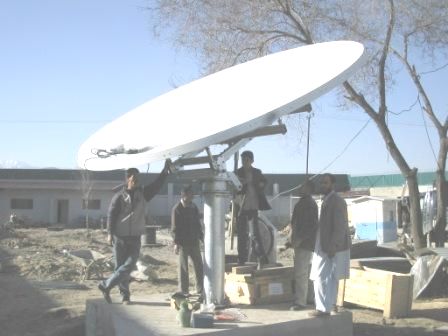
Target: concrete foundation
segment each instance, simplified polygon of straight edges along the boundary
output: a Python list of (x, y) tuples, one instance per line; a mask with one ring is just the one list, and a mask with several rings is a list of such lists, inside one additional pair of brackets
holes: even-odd
[(353, 335), (352, 313), (348, 312), (343, 312), (323, 318), (309, 318), (306, 311), (288, 311), (289, 304), (285, 303), (259, 306), (237, 306), (247, 317), (244, 321), (236, 322), (226, 322), (215, 321), (213, 328), (182, 328), (176, 318), (178, 312), (169, 306), (168, 294), (133, 298), (133, 303), (127, 306), (117, 303), (108, 304), (103, 300), (98, 299), (86, 301), (86, 336), (140, 336), (144, 335), (151, 336), (205, 335), (228, 336), (293, 336), (349, 336)]

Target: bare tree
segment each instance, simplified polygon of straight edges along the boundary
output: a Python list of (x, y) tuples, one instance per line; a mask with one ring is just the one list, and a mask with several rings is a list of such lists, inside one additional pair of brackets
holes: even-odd
[[(177, 46), (194, 52), (201, 62), (203, 73), (209, 73), (273, 52), (297, 46), (329, 40), (347, 39), (360, 41), (364, 44), (370, 57), (368, 64), (347, 82), (343, 86), (341, 93), (345, 98), (346, 108), (359, 107), (375, 122), (389, 152), (407, 181), (409, 189), (412, 233), (415, 247), (419, 248), (426, 245), (422, 230), (422, 218), (416, 168), (411, 168), (399, 149), (387, 122), (390, 111), (388, 107), (388, 93), (395, 84), (394, 79), (401, 61), (406, 66), (416, 86), (418, 95), (423, 98), (425, 111), (438, 128), (441, 140), (438, 171), (445, 171), (446, 151), (446, 124), (439, 124), (425, 92), (416, 67), (410, 60), (409, 55), (435, 63), (447, 59), (448, 2), (433, 0), (334, 0), (323, 1), (302, 0), (154, 0), (150, 12), (156, 36), (168, 37)], [(440, 192), (444, 188), (441, 181)]]
[[(436, 173), (437, 206), (436, 223), (433, 237), (437, 246), (443, 246), (445, 242), (446, 212), (447, 202), (446, 195), (446, 181), (445, 176), (448, 147), (448, 116), (445, 114), (445, 120), (441, 121), (431, 103), (430, 94), (425, 88), (423, 80), (424, 75), (440, 70), (448, 65), (447, 60), (447, 50), (446, 46), (448, 29), (446, 25), (447, 3), (438, 1), (424, 2), (413, 1), (413, 5), (402, 9), (407, 14), (401, 25), (399, 37), (401, 41), (400, 45), (391, 49), (395, 57), (402, 63), (413, 82), (418, 94), (418, 100), (421, 107), (437, 130), (439, 141), (439, 149), (436, 162), (437, 166)], [(417, 46), (420, 52), (417, 56), (423, 57), (431, 62), (431, 70), (419, 71), (419, 67), (410, 55), (416, 56), (414, 51)], [(434, 68), (434, 64), (438, 59), (442, 65)]]

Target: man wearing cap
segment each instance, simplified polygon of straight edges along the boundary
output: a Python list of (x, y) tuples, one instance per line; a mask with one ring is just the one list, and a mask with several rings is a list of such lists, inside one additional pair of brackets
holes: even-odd
[(188, 259), (191, 258), (195, 273), (196, 291), (202, 301), (204, 293), (204, 277), (202, 256), (200, 249), (200, 245), (204, 238), (204, 235), (200, 219), (200, 214), (198, 208), (193, 201), (193, 188), (189, 185), (183, 187), (181, 194), (181, 198), (178, 204), (173, 207), (171, 219), (171, 231), (174, 243), (174, 252), (179, 255), (178, 272), (178, 279), (179, 291), (183, 294), (189, 296), (189, 280)]
[(252, 249), (256, 254), (260, 266), (269, 262), (261, 239), (258, 224), (258, 210), (267, 210), (271, 209), (264, 193), (264, 188), (267, 182), (260, 169), (254, 168), (252, 165), (254, 161), (254, 154), (250, 151), (245, 151), (241, 153), (242, 166), (235, 172), (242, 184), (242, 190), (238, 193), (237, 202), (239, 208), (237, 220), (238, 262), (241, 266), (248, 260), (249, 250), (249, 229), (250, 221), (252, 224), (253, 236), (250, 242), (252, 245)]
[(169, 168), (170, 160), (166, 160), (164, 168), (154, 182), (144, 186), (140, 185), (138, 180), (139, 176), (139, 171), (135, 168), (129, 168), (126, 172), (126, 180), (124, 188), (113, 196), (109, 207), (107, 224), (108, 228), (108, 242), (113, 245), (115, 264), (114, 273), (107, 279), (99, 283), (98, 287), (102, 293), (107, 302), (111, 304), (110, 291), (113, 287), (118, 286), (122, 299), (123, 304), (130, 304), (130, 293), (129, 286), (130, 274), (135, 267), (140, 252), (141, 242), (141, 236), (145, 231), (145, 226), (146, 202), (150, 201), (159, 191), (164, 183), (169, 172)]

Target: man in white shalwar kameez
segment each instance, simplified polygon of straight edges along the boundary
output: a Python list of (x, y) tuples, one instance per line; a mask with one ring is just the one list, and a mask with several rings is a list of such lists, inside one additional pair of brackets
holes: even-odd
[(336, 304), (339, 279), (349, 279), (350, 245), (350, 237), (348, 224), (347, 207), (346, 203), (334, 190), (335, 179), (333, 175), (329, 174), (323, 174), (321, 181), (321, 186), (324, 194), (324, 198), (321, 207), (318, 229), (310, 274), (310, 279), (314, 281), (314, 288), (316, 309), (308, 314), (314, 317), (329, 316)]

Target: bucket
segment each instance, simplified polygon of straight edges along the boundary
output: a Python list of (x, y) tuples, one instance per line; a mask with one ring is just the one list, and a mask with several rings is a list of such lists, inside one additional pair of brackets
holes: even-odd
[(186, 308), (181, 305), (181, 307), (178, 312), (178, 319), (182, 327), (190, 327), (191, 323), (191, 317), (192, 311), (187, 308)]
[(152, 245), (156, 244), (156, 230), (160, 227), (158, 226), (145, 226), (145, 232), (141, 237), (141, 244), (144, 245)]

